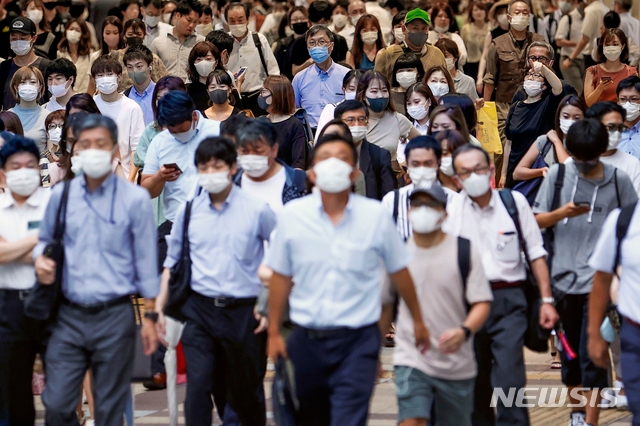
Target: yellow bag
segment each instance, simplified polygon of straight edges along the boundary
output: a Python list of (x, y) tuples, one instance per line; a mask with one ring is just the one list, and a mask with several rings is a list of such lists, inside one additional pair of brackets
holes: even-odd
[(477, 117), (478, 121), (477, 126), (477, 138), (481, 143), (483, 148), (489, 153), (498, 154), (502, 154), (503, 149), (498, 128), (497, 112), (495, 102), (485, 102), (483, 108), (477, 111)]

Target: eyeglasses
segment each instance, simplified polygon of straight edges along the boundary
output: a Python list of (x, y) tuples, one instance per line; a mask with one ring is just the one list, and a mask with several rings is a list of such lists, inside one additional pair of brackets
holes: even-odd
[(322, 47), (328, 46), (330, 43), (330, 41), (325, 39), (321, 39), (317, 40), (310, 40), (307, 42), (307, 46), (308, 48), (312, 48), (317, 46)]
[(627, 103), (625, 102), (630, 102), (635, 104), (640, 103), (640, 98), (636, 96), (629, 98), (625, 98), (623, 97), (619, 98), (619, 103), (622, 104)]
[(548, 58), (544, 56), (533, 56), (533, 55), (528, 57), (529, 61), (536, 62), (540, 62), (545, 64), (549, 62), (549, 58)]
[(488, 166), (478, 165), (473, 170), (461, 169), (458, 173), (457, 171), (457, 176), (462, 180), (464, 180), (468, 178), (472, 173), (474, 173), (478, 175), (486, 175), (489, 171), (490, 167)]
[(356, 117), (358, 118), (352, 117), (348, 117), (343, 120), (349, 127), (353, 126), (357, 123), (359, 125), (367, 125), (368, 121), (367, 117)]
[(59, 124), (51, 123), (47, 126), (47, 130), (52, 131), (50, 130), (55, 130), (57, 128), (61, 129), (63, 128), (63, 124)]
[(534, 78), (543, 79), (544, 79), (544, 76), (542, 74), (534, 73), (528, 73), (530, 74), (526, 74), (524, 78), (526, 80), (533, 80)]
[(626, 132), (628, 129), (628, 127), (623, 124), (615, 124), (611, 123), (611, 124), (606, 125), (608, 131), (611, 132), (619, 131), (622, 133)]

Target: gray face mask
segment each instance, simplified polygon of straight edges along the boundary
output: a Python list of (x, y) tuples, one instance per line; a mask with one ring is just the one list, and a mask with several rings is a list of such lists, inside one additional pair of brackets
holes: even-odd
[(128, 75), (134, 82), (134, 83), (139, 85), (143, 83), (144, 83), (147, 78), (147, 71), (131, 71), (127, 73), (129, 74)]
[(421, 46), (421, 47), (425, 45), (428, 37), (428, 36), (429, 35), (422, 32), (407, 32), (407, 38), (406, 36), (407, 41), (413, 45), (417, 46)]
[(585, 175), (589, 173), (597, 167), (599, 163), (599, 159), (597, 159), (589, 161), (582, 161), (574, 159), (574, 163), (576, 168), (580, 174)]

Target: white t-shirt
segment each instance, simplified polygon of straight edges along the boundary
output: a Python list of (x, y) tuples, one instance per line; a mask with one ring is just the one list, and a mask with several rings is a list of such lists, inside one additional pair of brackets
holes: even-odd
[(583, 36), (587, 36), (590, 41), (589, 47), (596, 38), (600, 36), (600, 29), (604, 16), (610, 9), (600, 0), (595, 0), (584, 9), (584, 17), (582, 23), (581, 32)]
[(49, 102), (48, 102), (42, 106), (47, 110), (47, 111), (52, 112), (60, 110), (65, 110), (65, 107), (61, 106), (57, 101), (56, 98), (52, 97)]
[(601, 156), (600, 159), (603, 163), (611, 165), (626, 173), (632, 182), (634, 188), (640, 197), (640, 160), (633, 156), (619, 149), (611, 156)]
[(143, 112), (139, 105), (134, 101), (125, 96), (120, 97), (116, 102), (108, 103), (102, 100), (102, 95), (97, 95), (93, 98), (98, 108), (102, 114), (113, 119), (116, 123), (118, 128), (118, 142), (121, 160), (121, 165), (126, 176), (129, 176), (132, 156), (145, 129)]
[(281, 169), (272, 177), (264, 181), (259, 182), (251, 180), (244, 172), (241, 178), (241, 186), (243, 190), (256, 198), (266, 202), (274, 213), (278, 215), (283, 207), (282, 196), (286, 178), (285, 168), (281, 166)]

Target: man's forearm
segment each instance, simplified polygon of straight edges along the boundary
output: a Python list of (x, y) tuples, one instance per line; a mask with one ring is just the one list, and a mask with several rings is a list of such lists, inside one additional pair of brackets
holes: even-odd
[(4, 240), (0, 241), (0, 264), (4, 264), (14, 262), (20, 260), (23, 256), (27, 255), (31, 252), (38, 242), (37, 235), (33, 235), (19, 240), (9, 242)]
[(151, 198), (156, 198), (161, 194), (165, 184), (163, 180), (158, 177), (158, 173), (153, 175), (142, 175), (141, 186), (149, 191)]
[(413, 321), (416, 322), (422, 322), (420, 307), (412, 278), (407, 268), (405, 268), (400, 271), (390, 275), (391, 279), (399, 294), (405, 302), (412, 315)]
[(570, 56), (569, 59), (574, 60), (578, 57), (581, 52), (582, 52), (589, 41), (588, 37), (583, 35), (583, 37), (578, 41), (576, 46)]
[(600, 327), (603, 321), (610, 302), (610, 288), (613, 276), (612, 274), (607, 273), (600, 271), (596, 271), (593, 282), (592, 290), (589, 297), (588, 316), (588, 336), (597, 336), (600, 332)]
[(155, 301), (155, 305), (158, 310), (164, 310), (169, 298), (169, 290), (168, 285), (170, 277), (170, 268), (164, 268), (161, 278), (160, 290), (158, 295)]
[(490, 315), (491, 303), (487, 301), (488, 302), (482, 302), (474, 303), (469, 312), (463, 324), (466, 327), (473, 333), (476, 333), (484, 324)]
[(274, 272), (270, 282), (269, 288), (270, 290), (268, 316), (270, 320), (269, 322), (268, 335), (279, 335), (281, 323), (288, 298), (291, 291), (292, 285), (291, 277), (284, 276), (275, 272)]
[(541, 297), (552, 297), (553, 295), (551, 290), (549, 272), (545, 257), (541, 257), (536, 259), (531, 262), (531, 267), (539, 289)]
[(550, 212), (543, 213), (539, 213), (535, 214), (535, 218), (538, 225), (540, 229), (546, 229), (555, 226), (557, 223), (565, 218), (564, 212), (561, 207), (557, 209)]
[(394, 308), (394, 304), (387, 304), (382, 306), (381, 314), (380, 319), (378, 323), (381, 335), (384, 340), (385, 334), (389, 331), (391, 324), (393, 320)]
[(486, 83), (485, 81), (484, 86), (483, 98), (486, 100), (490, 100), (492, 96), (494, 91), (495, 85), (491, 83)]

